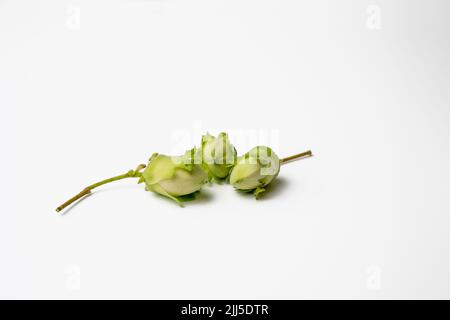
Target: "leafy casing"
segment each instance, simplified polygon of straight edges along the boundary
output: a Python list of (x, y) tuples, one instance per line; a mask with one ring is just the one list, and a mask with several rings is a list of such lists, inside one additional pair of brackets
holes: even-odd
[(191, 195), (200, 190), (207, 180), (207, 175), (200, 165), (189, 162), (185, 156), (173, 157), (159, 154), (155, 154), (150, 158), (148, 166), (145, 169), (139, 182), (145, 182), (146, 188), (148, 190), (165, 196), (175, 201), (180, 204), (187, 196)]
[(230, 183), (237, 189), (246, 192), (253, 192), (253, 193), (257, 199), (266, 190), (265, 187), (271, 183), (277, 176), (280, 170), (280, 161), (278, 157), (271, 148), (263, 146), (259, 146), (254, 148), (242, 156), (238, 158), (236, 165), (233, 168), (230, 174)]
[(203, 167), (207, 170), (209, 178), (223, 179), (228, 176), (233, 166), (236, 164), (237, 154), (235, 147), (230, 142), (227, 134), (223, 132), (216, 137), (213, 136), (208, 133), (202, 136), (201, 147), (201, 155)]

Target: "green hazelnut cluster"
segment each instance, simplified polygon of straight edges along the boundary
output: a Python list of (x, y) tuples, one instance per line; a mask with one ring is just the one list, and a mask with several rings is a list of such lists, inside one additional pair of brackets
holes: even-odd
[(266, 188), (279, 174), (281, 164), (294, 159), (312, 155), (311, 151), (306, 152), (286, 158), (280, 159), (271, 148), (264, 146), (258, 146), (239, 157), (227, 134), (222, 132), (216, 137), (209, 134), (203, 135), (199, 146), (187, 151), (182, 156), (171, 156), (154, 153), (150, 158), (147, 165), (139, 165), (135, 170), (131, 170), (124, 174), (101, 181), (87, 187), (55, 210), (60, 211), (75, 201), (90, 193), (92, 189), (110, 182), (126, 178), (139, 178), (139, 183), (144, 183), (147, 190), (169, 198), (181, 205), (184, 201), (192, 200), (204, 185), (215, 180), (220, 181), (227, 181), (237, 190), (254, 194), (256, 200), (265, 192)]

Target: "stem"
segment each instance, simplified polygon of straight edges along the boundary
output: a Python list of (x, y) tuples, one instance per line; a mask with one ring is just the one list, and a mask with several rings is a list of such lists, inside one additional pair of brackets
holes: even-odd
[(128, 178), (138, 178), (142, 176), (142, 173), (139, 171), (146, 167), (143, 163), (134, 170), (130, 170), (126, 173), (106, 179), (90, 185), (85, 188), (79, 193), (65, 202), (56, 209), (57, 212), (59, 212), (74, 202), (80, 199), (86, 195), (90, 194), (93, 189), (105, 184), (123, 179)]
[(309, 150), (302, 153), (291, 156), (281, 159), (281, 164), (285, 164), (286, 163), (293, 160), (307, 157), (311, 157), (312, 156), (312, 152), (313, 151)]

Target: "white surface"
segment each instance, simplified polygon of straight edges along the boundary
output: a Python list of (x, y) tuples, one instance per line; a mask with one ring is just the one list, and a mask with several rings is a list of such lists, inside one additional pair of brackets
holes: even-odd
[[(174, 1), (4, 1), (0, 1), (0, 94), (2, 149), (2, 167), (0, 221), (0, 298), (289, 298), (450, 298), (450, 169), (450, 61), (449, 6), (447, 1)], [(206, 187), (202, 198), (182, 209), (128, 181), (108, 185), (61, 216), (54, 212), (55, 207), (89, 183), (118, 174), (146, 161), (153, 152), (170, 153), (190, 148), (206, 130), (215, 133), (224, 130), (242, 138), (234, 143), (241, 154), (257, 143), (272, 145), (281, 157), (311, 148), (316, 157), (283, 166), (276, 188), (261, 201), (239, 195), (226, 185)]]

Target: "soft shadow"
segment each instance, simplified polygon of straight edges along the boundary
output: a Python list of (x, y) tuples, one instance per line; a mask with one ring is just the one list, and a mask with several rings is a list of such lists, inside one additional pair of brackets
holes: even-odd
[(228, 184), (227, 179), (227, 178), (223, 179), (214, 179), (210, 182), (213, 184), (219, 185), (223, 185)]
[(262, 194), (259, 200), (263, 200), (262, 201), (271, 199), (277, 197), (285, 190), (289, 187), (289, 183), (287, 179), (282, 177), (278, 177), (273, 181), (266, 187), (266, 191)]
[(134, 188), (138, 187), (138, 185), (119, 185), (115, 186), (111, 186), (103, 187), (102, 189), (94, 190), (90, 193), (85, 196), (72, 204), (64, 209), (59, 213), (62, 216), (66, 215), (79, 205), (81, 202), (90, 197), (93, 195), (107, 191), (115, 189), (119, 189)]
[(202, 188), (201, 191), (196, 193), (192, 199), (186, 200), (181, 202), (181, 205), (175, 202), (174, 200), (160, 194), (153, 192), (146, 191), (159, 201), (163, 201), (173, 206), (186, 207), (194, 205), (202, 205), (210, 202), (213, 198), (213, 193), (205, 188)]
[(89, 193), (82, 198), (72, 204), (64, 209), (60, 212), (58, 213), (62, 216), (66, 215), (67, 214), (80, 204), (82, 201), (92, 196), (93, 193)]
[[(266, 187), (265, 186), (266, 191), (264, 193), (260, 194), (258, 201), (270, 200), (271, 199), (279, 196), (284, 190), (288, 188), (289, 183), (288, 182), (285, 178), (281, 177), (277, 177), (277, 178)], [(236, 191), (237, 194), (243, 197), (253, 198), (255, 197), (253, 193), (254, 192), (245, 192), (237, 190)]]
[(206, 188), (202, 188), (202, 190), (198, 193), (197, 193), (195, 198), (193, 201), (185, 202), (185, 205), (202, 205), (210, 202), (213, 200), (214, 196), (212, 192)]

